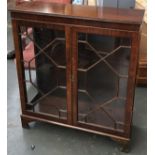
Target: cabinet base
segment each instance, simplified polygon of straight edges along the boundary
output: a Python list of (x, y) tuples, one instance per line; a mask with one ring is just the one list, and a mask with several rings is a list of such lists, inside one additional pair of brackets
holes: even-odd
[(22, 127), (25, 128), (30, 128), (29, 123), (35, 121), (31, 119), (23, 116), (21, 114), (21, 119)]
[(111, 137), (112, 140), (116, 142), (120, 145), (120, 151), (123, 152), (127, 153), (130, 152), (130, 146), (129, 142), (131, 141), (127, 140), (122, 140), (115, 138)]
[(117, 142), (120, 146), (120, 151), (125, 152), (126, 152), (126, 153), (130, 151), (129, 147), (129, 143), (130, 139), (114, 135), (107, 133), (105, 133), (93, 130), (83, 128), (75, 126), (70, 125), (57, 122), (56, 122), (49, 120), (41, 118), (36, 117), (34, 116), (30, 116), (23, 114), (22, 116), (21, 114), (21, 119), (22, 127), (25, 128), (29, 128), (29, 123), (36, 121), (50, 123), (48, 124), (53, 124), (61, 126), (70, 128), (79, 130), (95, 134), (99, 134), (98, 135), (110, 137), (113, 141)]

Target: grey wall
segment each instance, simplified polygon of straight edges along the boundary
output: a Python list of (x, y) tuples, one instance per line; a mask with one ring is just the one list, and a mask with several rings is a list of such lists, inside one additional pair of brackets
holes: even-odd
[[(135, 6), (135, 0), (118, 0), (118, 5), (119, 3), (118, 7), (121, 8), (134, 8)], [(109, 1), (110, 0), (108, 0), (108, 1)]]
[(95, 0), (97, 1), (97, 5), (98, 4), (102, 1), (103, 5), (103, 6), (108, 7), (117, 7), (118, 5), (118, 8), (134, 8), (135, 4), (135, 0)]
[[(104, 5), (102, 6), (109, 7), (117, 7), (117, 0), (96, 0), (97, 6), (101, 6)], [(102, 5), (101, 4), (102, 2)]]

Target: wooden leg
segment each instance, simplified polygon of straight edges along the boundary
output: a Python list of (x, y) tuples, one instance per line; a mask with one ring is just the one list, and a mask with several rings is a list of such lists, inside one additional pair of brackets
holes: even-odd
[(127, 143), (122, 144), (120, 151), (121, 149), (121, 151), (126, 153), (130, 152), (129, 143), (130, 142), (125, 142)]
[(29, 128), (29, 123), (33, 121), (33, 120), (28, 119), (24, 117), (21, 115), (21, 119), (22, 127), (25, 128)]
[(129, 141), (127, 140), (123, 140), (115, 138), (111, 138), (112, 140), (116, 142), (121, 146), (120, 149), (122, 152), (128, 153), (130, 151), (129, 146)]

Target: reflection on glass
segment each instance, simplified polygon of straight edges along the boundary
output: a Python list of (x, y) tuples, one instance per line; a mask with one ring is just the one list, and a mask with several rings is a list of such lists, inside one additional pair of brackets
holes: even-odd
[(78, 122), (88, 125), (113, 129), (123, 131), (124, 127), (124, 119), (126, 99), (128, 73), (130, 54), (130, 39), (124, 38), (116, 38), (108, 36), (103, 36), (91, 34), (78, 33)]
[[(28, 30), (30, 28), (22, 27), (21, 36), (23, 44), (23, 60), (22, 60), (25, 70), (25, 80), (27, 96), (27, 110), (36, 113), (41, 113), (45, 115), (49, 115), (56, 118), (63, 119), (67, 119), (66, 100), (66, 64), (65, 39), (65, 35), (64, 30), (60, 30), (36, 28), (31, 28), (33, 30), (29, 34)], [(24, 35), (24, 40), (23, 38)]]

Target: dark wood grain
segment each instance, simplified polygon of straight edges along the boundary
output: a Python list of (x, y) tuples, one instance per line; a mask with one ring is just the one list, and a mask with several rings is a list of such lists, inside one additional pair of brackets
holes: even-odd
[(76, 19), (93, 20), (108, 22), (117, 23), (138, 24), (141, 24), (144, 13), (144, 10), (123, 9), (111, 8), (104, 8), (91, 6), (83, 5), (78, 5), (64, 4), (54, 3), (34, 2), (21, 2), (17, 3), (11, 3), (7, 6), (10, 11), (17, 12), (31, 14), (42, 15), (58, 17), (62, 17), (69, 18), (73, 19), (74, 18)]
[(19, 27), (16, 21), (14, 20), (12, 20), (12, 24), (13, 28), (12, 28), (14, 40), (15, 49), (17, 50), (15, 50), (16, 54), (16, 64), (18, 79), (20, 93), (20, 97), (21, 105), (22, 113), (24, 113), (26, 109), (26, 104), (25, 104), (27, 101), (26, 87), (24, 82), (25, 78), (24, 71), (23, 63), (20, 61), (23, 60), (23, 54), (21, 53), (22, 49), (22, 44), (21, 40), (19, 36), (19, 31), (20, 33)]
[(136, 82), (136, 76), (138, 65), (138, 60), (139, 48), (140, 38), (140, 34), (136, 33), (134, 33), (133, 32), (132, 37), (131, 54), (129, 70), (128, 76), (129, 76), (128, 82), (127, 97), (127, 103), (125, 115), (126, 115), (125, 120), (126, 118), (126, 124), (125, 128), (126, 136), (129, 137), (130, 137), (131, 131), (130, 133), (132, 122), (133, 109), (134, 103), (135, 88)]
[[(13, 25), (13, 31), (16, 54), (17, 68), (18, 77), (21, 101), (22, 113), (21, 119), (24, 127), (28, 125), (29, 122), (36, 120), (56, 124), (89, 132), (105, 135), (126, 143), (130, 140), (132, 117), (134, 102), (134, 97), (136, 74), (138, 61), (139, 43), (139, 37), (144, 10), (125, 9), (108, 8), (104, 8), (92, 6), (82, 6), (67, 4), (46, 3), (38, 2), (20, 2), (16, 3), (12, 2), (7, 6), (11, 12), (11, 16)], [(118, 56), (113, 56), (121, 59), (115, 59), (124, 62), (129, 61), (129, 69), (125, 78), (127, 78), (127, 93), (125, 97), (125, 111), (123, 117), (119, 120), (125, 120), (124, 122), (119, 124), (119, 128), (114, 127), (107, 121), (103, 126), (94, 123), (80, 122), (78, 117), (79, 113), (78, 101), (79, 89), (78, 81), (79, 79), (79, 54), (81, 49), (78, 44), (79, 42), (78, 38), (79, 34), (103, 36), (120, 39), (115, 42), (115, 48), (121, 44), (121, 38), (128, 38), (131, 44), (130, 57), (127, 57), (125, 61), (121, 60), (124, 57)], [(55, 56), (61, 63), (66, 62), (63, 72), (65, 73), (64, 75), (60, 73), (56, 78), (62, 78), (61, 85), (62, 83), (66, 94), (66, 99), (61, 96), (52, 97), (48, 97), (48, 103), (43, 100), (39, 102), (40, 108), (35, 111), (31, 109), (27, 108), (27, 97), (25, 85), (25, 80), (23, 62), (22, 64), (23, 57), (19, 33), (19, 26), (33, 27), (34, 32), (33, 33), (34, 39), (39, 45), (44, 47), (45, 44), (53, 38), (53, 32), (56, 30), (64, 31), (65, 35), (64, 39), (65, 43), (65, 54), (63, 59), (63, 55)], [(60, 99), (67, 102), (66, 106), (67, 110), (65, 115), (66, 119), (61, 119), (60, 116), (56, 117), (53, 116), (53, 109), (50, 109), (49, 104), (55, 106), (60, 103)], [(50, 79), (52, 80), (52, 76), (45, 78), (49, 80), (43, 80), (38, 84), (42, 83), (45, 89), (51, 84)], [(116, 107), (113, 112), (119, 113), (122, 110)], [(51, 62), (46, 57), (46, 60), (41, 62), (42, 64)], [(100, 116), (98, 121), (107, 120), (101, 116)], [(92, 60), (94, 57), (88, 54), (86, 56)], [(44, 75), (37, 74), (38, 78), (41, 76), (44, 77)], [(121, 62), (115, 62), (116, 66)], [(113, 89), (113, 88), (109, 83), (109, 88)], [(122, 85), (124, 91), (126, 91), (124, 85)], [(40, 63), (39, 58), (36, 62)], [(37, 32), (40, 36), (35, 35)], [(45, 32), (41, 30), (45, 28)], [(109, 61), (113, 61), (112, 57)], [(116, 95), (118, 95), (118, 87)], [(35, 48), (35, 52), (37, 52), (36, 47)], [(65, 78), (67, 82), (64, 82)], [(114, 81), (113, 83), (119, 83)], [(59, 97), (59, 99), (54, 99)], [(85, 108), (84, 105), (81, 106)]]
[(70, 27), (66, 27), (65, 29), (66, 33), (66, 57), (67, 67), (66, 65), (67, 69), (66, 73), (67, 81), (68, 81), (67, 84), (67, 108), (68, 114), (67, 112), (68, 116), (67, 114), (68, 120), (68, 124), (72, 124), (73, 120), (72, 111), (72, 82), (71, 84), (72, 80), (71, 82), (72, 76), (71, 61), (72, 56), (71, 58), (71, 51), (72, 53), (70, 46), (72, 42), (71, 39), (70, 35), (71, 37), (72, 29)]

